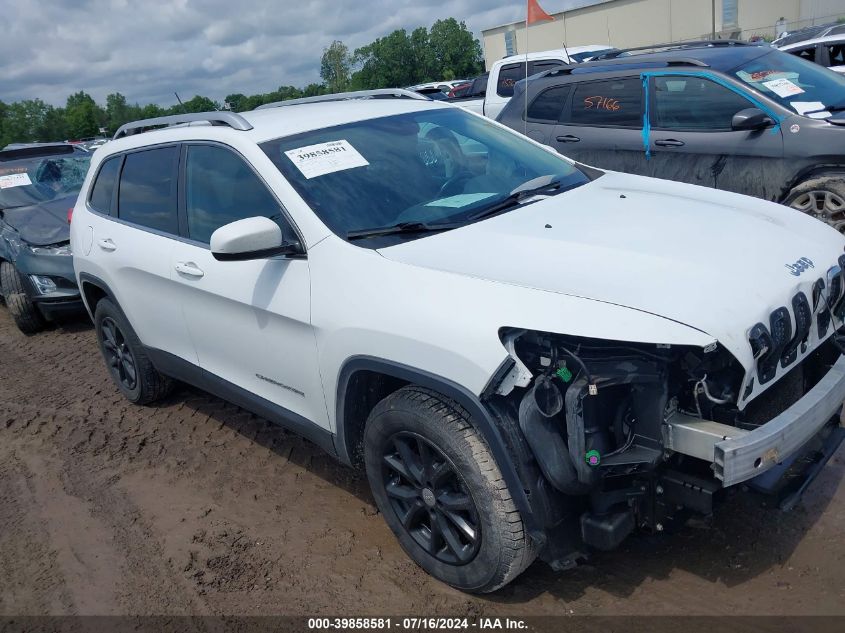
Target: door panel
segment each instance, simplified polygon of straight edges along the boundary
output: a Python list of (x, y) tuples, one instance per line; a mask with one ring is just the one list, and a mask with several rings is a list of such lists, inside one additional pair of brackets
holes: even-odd
[[(169, 261), (176, 238), (166, 230), (176, 233), (177, 217), (176, 185), (179, 149), (177, 145), (131, 153), (124, 160), (116, 193), (110, 213), (118, 218), (92, 215), (93, 242), (89, 257), (103, 279), (108, 284), (143, 345), (167, 351), (196, 365), (197, 358), (181, 314), (179, 291), (172, 282)], [(100, 208), (99, 213), (109, 210)]]
[(576, 85), (568, 111), (564, 113), (561, 123), (555, 127), (550, 142), (560, 153), (586, 164), (602, 168), (638, 174), (645, 172), (645, 155), (642, 137), (642, 82), (638, 76), (580, 83)]
[(778, 196), (786, 178), (783, 156), (783, 139), (781, 129), (775, 127), (758, 131), (735, 131), (731, 129), (731, 118), (740, 110), (757, 106), (739, 94), (705, 77), (679, 76), (657, 76), (651, 79), (652, 98), (650, 143), (651, 157), (648, 163), (647, 175), (772, 199)]
[(207, 245), (212, 233), (221, 226), (246, 217), (264, 216), (278, 221), (285, 236), (290, 237), (293, 232), (278, 201), (242, 157), (222, 146), (191, 144), (184, 149), (183, 225), (189, 241), (181, 241), (174, 246), (169, 261), (172, 276), (181, 288), (181, 308), (203, 369), (258, 396), (296, 413), (325, 428), (329, 426), (317, 363), (316, 343), (310, 321), (310, 278), (307, 260), (278, 258), (247, 261), (216, 261)]
[(222, 262), (215, 260), (207, 247), (179, 242), (174, 248), (170, 260), (174, 278), (181, 288), (181, 307), (192, 339), (196, 346), (200, 367), (217, 376), (327, 428), (329, 424), (316, 362), (316, 343), (310, 321), (310, 277), (307, 259), (269, 259), (240, 262)]

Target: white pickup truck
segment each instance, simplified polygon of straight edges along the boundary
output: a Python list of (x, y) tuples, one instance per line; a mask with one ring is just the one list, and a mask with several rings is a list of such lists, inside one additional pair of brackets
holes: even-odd
[[(495, 119), (513, 95), (516, 82), (528, 76), (537, 74), (563, 64), (579, 63), (612, 48), (607, 45), (585, 45), (585, 46), (557, 49), (525, 54), (513, 55), (502, 59), (494, 63), (488, 76), (479, 77), (465, 97), (449, 100), (454, 104), (490, 118)], [(526, 62), (528, 66), (526, 75)]]

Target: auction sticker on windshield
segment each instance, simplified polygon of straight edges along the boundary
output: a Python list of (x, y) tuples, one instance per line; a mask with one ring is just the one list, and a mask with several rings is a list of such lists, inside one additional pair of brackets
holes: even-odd
[(762, 82), (763, 87), (764, 86), (780, 97), (784, 98), (804, 93), (805, 91), (797, 85), (788, 79), (783, 78)]
[(368, 161), (350, 144), (345, 140), (338, 140), (299, 148), (283, 152), (287, 156), (307, 179), (353, 168), (369, 165)]
[(429, 202), (425, 206), (435, 207), (458, 208), (466, 206), (487, 198), (495, 196), (495, 193), (472, 193), (468, 194), (459, 194)]
[(27, 173), (17, 173), (8, 175), (0, 176), (0, 189), (32, 185), (31, 179)]

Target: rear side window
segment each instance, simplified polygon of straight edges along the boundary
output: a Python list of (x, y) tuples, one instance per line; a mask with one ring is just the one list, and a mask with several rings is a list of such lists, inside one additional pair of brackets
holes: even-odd
[(829, 58), (831, 66), (841, 66), (845, 65), (845, 40), (828, 45)]
[[(526, 78), (526, 62), (504, 65), (500, 70), (497, 87), (497, 95), (505, 97), (509, 97), (513, 96), (515, 83)], [(540, 73), (563, 65), (563, 61), (552, 59), (546, 60), (537, 60), (530, 62), (528, 76)]]
[(531, 63), (531, 67), (528, 74), (532, 75), (551, 70), (563, 65), (563, 62), (559, 60), (538, 60)]
[(112, 199), (120, 163), (121, 157), (115, 156), (104, 161), (100, 168), (99, 172), (92, 188), (89, 203), (95, 210), (106, 214), (110, 213)]
[(543, 121), (548, 122), (557, 122), (559, 119), (564, 106), (571, 90), (571, 86), (558, 86), (546, 90), (536, 97), (529, 106), (527, 114), (529, 120)]
[(152, 229), (173, 234), (178, 234), (176, 194), (176, 172), (179, 150), (175, 146), (135, 152), (126, 156), (120, 179), (118, 199), (118, 218)]
[(642, 80), (638, 77), (626, 78), (591, 82), (578, 85), (573, 96), (571, 112), (571, 123), (576, 124), (596, 126), (642, 127)]
[(654, 77), (655, 101), (653, 109), (653, 124), (657, 127), (663, 129), (715, 131), (732, 129), (732, 119), (735, 114), (746, 108), (752, 107), (752, 103), (733, 91), (708, 79), (696, 77)]
[(521, 79), (525, 79), (525, 70), (526, 66), (524, 62), (512, 64), (502, 66), (500, 70), (497, 85), (497, 95), (505, 97), (509, 97), (513, 96), (515, 83)]
[(812, 46), (798, 49), (794, 49), (787, 52), (793, 55), (809, 61), (814, 62), (815, 60), (816, 49), (815, 45)]
[(486, 75), (475, 79), (471, 87), (471, 96), (484, 96), (486, 92), (487, 88), (488, 80), (489, 76)]
[(275, 220), (285, 232), (286, 228), (279, 204), (264, 184), (244, 161), (232, 151), (216, 146), (188, 145), (185, 178), (186, 211), (189, 238), (208, 244), (213, 231), (226, 224), (249, 217), (262, 216)]

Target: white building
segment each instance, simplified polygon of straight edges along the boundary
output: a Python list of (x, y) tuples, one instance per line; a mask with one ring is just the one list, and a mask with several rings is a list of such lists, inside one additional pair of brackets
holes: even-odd
[(538, 51), (569, 46), (606, 43), (623, 48), (712, 37), (714, 31), (719, 38), (749, 38), (756, 35), (772, 39), (778, 32), (829, 22), (845, 17), (845, 0), (540, 0), (548, 12), (563, 2), (567, 10), (554, 14), (555, 21), (531, 24), (527, 46), (525, 21), (493, 27), (482, 31), (483, 43), (487, 68), (496, 60), (511, 54)]

